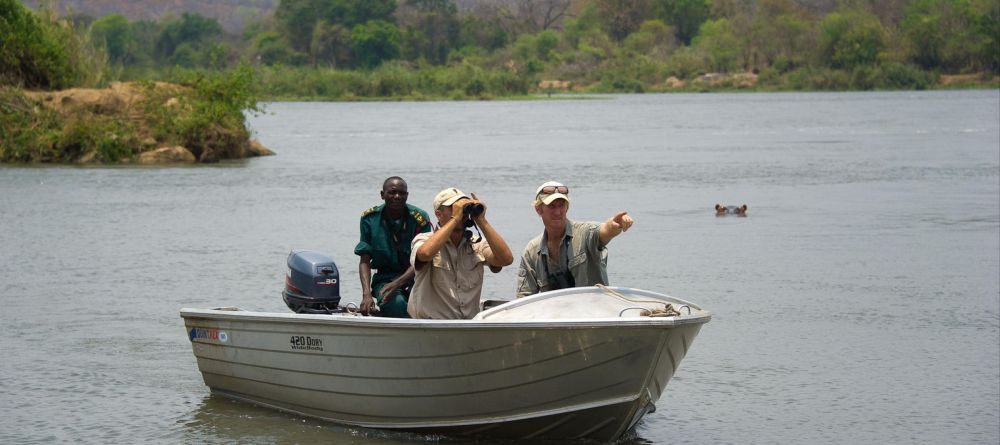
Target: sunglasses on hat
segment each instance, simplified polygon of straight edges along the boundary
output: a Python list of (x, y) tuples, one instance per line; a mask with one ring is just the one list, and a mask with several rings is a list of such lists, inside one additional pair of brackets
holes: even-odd
[(543, 194), (547, 195), (555, 193), (568, 194), (569, 190), (567, 186), (547, 186), (542, 188), (539, 194)]

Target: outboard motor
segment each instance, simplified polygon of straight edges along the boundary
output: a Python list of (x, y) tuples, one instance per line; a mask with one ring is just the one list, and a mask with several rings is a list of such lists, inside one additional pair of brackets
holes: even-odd
[(296, 313), (319, 314), (327, 314), (337, 312), (340, 299), (339, 290), (339, 272), (333, 260), (319, 252), (307, 250), (292, 250), (287, 259), (287, 265), (288, 269), (285, 282), (285, 289), (282, 293), (283, 299), (288, 307)]

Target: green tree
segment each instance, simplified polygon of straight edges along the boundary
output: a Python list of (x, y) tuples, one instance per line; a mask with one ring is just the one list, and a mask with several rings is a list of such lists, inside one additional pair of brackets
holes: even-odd
[(983, 69), (987, 69), (1000, 74), (1000, 3), (993, 0), (974, 0), (973, 5), (974, 9), (980, 13), (974, 27), (977, 37), (975, 50), (976, 59)]
[(581, 41), (598, 34), (603, 34), (602, 28), (603, 24), (597, 8), (595, 4), (590, 3), (574, 18), (566, 22), (562, 35), (563, 40), (572, 48), (577, 49)]
[(562, 35), (562, 43), (567, 49), (566, 53), (560, 55), (560, 65), (554, 76), (563, 79), (577, 79), (582, 83), (591, 83), (599, 81), (604, 77), (601, 68), (619, 53), (619, 46), (602, 30), (605, 24), (599, 14), (599, 10), (596, 4), (589, 4), (576, 17), (565, 22), (565, 29)]
[(677, 42), (674, 31), (661, 20), (648, 20), (642, 24), (638, 30), (627, 37), (624, 42), (624, 47), (633, 52), (665, 58), (669, 52), (677, 46)]
[(704, 52), (688, 46), (682, 46), (675, 50), (671, 55), (666, 64), (666, 74), (682, 79), (691, 79), (695, 77), (700, 73), (710, 69), (711, 63), (707, 56)]
[(485, 20), (472, 14), (459, 15), (459, 38), (456, 46), (463, 47), (470, 46), (482, 48), (488, 51), (492, 51), (503, 47), (507, 45), (509, 41), (509, 34), (497, 22)]
[(701, 26), (710, 16), (710, 4), (708, 0), (656, 0), (654, 5), (656, 17), (674, 27), (677, 38), (687, 46), (697, 34)]
[(324, 20), (316, 23), (313, 32), (309, 52), (313, 66), (346, 67), (352, 62), (351, 43), (351, 32), (346, 28), (337, 24), (329, 24)]
[(754, 14), (755, 2), (743, 0), (710, 0), (710, 18), (726, 18), (732, 20), (737, 17), (750, 17)]
[(157, 53), (156, 48), (156, 44), (163, 29), (162, 23), (145, 20), (131, 22), (130, 29), (130, 34), (133, 39), (131, 51), (126, 61), (128, 65), (133, 66), (152, 67), (155, 63)]
[(639, 27), (641, 23), (651, 18), (652, 10), (652, 0), (596, 0), (597, 14), (602, 23), (602, 27), (607, 34), (617, 41), (622, 41)]
[(281, 0), (275, 12), (275, 17), (283, 34), (293, 50), (307, 54), (312, 38), (312, 31), (318, 21), (325, 19), (325, 15), (320, 13), (328, 1), (324, 0)]
[[(208, 45), (215, 38), (222, 34), (222, 28), (215, 19), (205, 17), (195, 13), (183, 13), (180, 18), (168, 21), (164, 26), (157, 40), (156, 46), (157, 52), (160, 56), (169, 61), (184, 66), (189, 62), (197, 64), (197, 60), (203, 56), (196, 53), (209, 50)], [(183, 53), (175, 57), (174, 53), (180, 49)]]
[(68, 24), (59, 24), (42, 18), (26, 8), (18, 0), (0, 0), (0, 85), (21, 85), (28, 88), (61, 88), (74, 85), (83, 75), (73, 61), (73, 44), (76, 38)]
[(548, 61), (552, 59), (554, 51), (559, 43), (559, 36), (555, 31), (548, 29), (538, 33), (535, 37), (535, 52), (540, 59), (544, 61)]
[(447, 61), (448, 54), (458, 45), (460, 32), (460, 23), (458, 19), (457, 8), (452, 0), (409, 0), (396, 11), (397, 22), (402, 31), (402, 50), (405, 58), (412, 60), (423, 59), (436, 64), (441, 64)]
[(351, 28), (355, 26), (373, 21), (393, 22), (393, 15), (397, 6), (395, 0), (334, 0), (329, 10), (333, 13), (328, 17), (332, 23), (338, 23)]
[(532, 70), (537, 71), (541, 69), (543, 62), (547, 62), (553, 59), (554, 50), (559, 43), (559, 35), (552, 30), (547, 30), (534, 34), (522, 34), (514, 44), (511, 49), (513, 54), (521, 61), (529, 65), (533, 64)]
[[(998, 31), (996, 26), (998, 4), (965, 0), (915, 0), (906, 10), (901, 26), (910, 43), (912, 61), (926, 69), (942, 68), (951, 72), (956, 72), (966, 69), (988, 69), (995, 64), (996, 56), (995, 52)], [(994, 51), (993, 57), (989, 56), (991, 45)]]
[(96, 43), (103, 44), (108, 54), (109, 61), (113, 63), (125, 63), (131, 54), (135, 41), (132, 35), (132, 29), (127, 19), (123, 16), (119, 14), (112, 14), (100, 18), (94, 21), (90, 26), (90, 32), (92, 41)]
[(733, 30), (728, 19), (717, 19), (704, 22), (692, 43), (694, 47), (708, 55), (712, 71), (729, 72), (742, 70), (740, 56), (744, 52), (745, 40), (738, 37)]
[(339, 25), (345, 28), (349, 29), (372, 20), (393, 21), (392, 15), (396, 8), (396, 0), (281, 0), (275, 12), (275, 17), (280, 27), (284, 32), (293, 49), (302, 53), (308, 53), (312, 40), (315, 25), (320, 21), (325, 21), (331, 25)]
[(169, 64), (186, 68), (193, 68), (201, 65), (200, 55), (198, 50), (193, 47), (189, 42), (183, 42), (176, 46), (170, 56), (166, 59)]
[(257, 62), (269, 65), (284, 63), (289, 62), (293, 56), (293, 52), (286, 42), (278, 32), (270, 31), (266, 31), (257, 35), (254, 41), (253, 46), (256, 56)]
[(385, 61), (398, 58), (400, 54), (400, 43), (401, 37), (399, 29), (391, 23), (380, 20), (374, 20), (364, 24), (356, 26), (351, 31), (352, 50), (360, 64), (367, 68), (373, 68)]
[(945, 56), (945, 48), (946, 42), (954, 30), (945, 28), (950, 20), (955, 14), (955, 1), (926, 0), (916, 0), (907, 9), (901, 26), (912, 45), (912, 60), (923, 68), (936, 68), (941, 64)]
[(884, 46), (885, 32), (879, 20), (872, 14), (862, 10), (849, 10), (829, 14), (820, 23), (820, 32), (818, 49), (821, 62), (833, 68), (852, 68), (876, 64), (879, 54)]
[(760, 0), (757, 5), (757, 10), (752, 22), (752, 44), (763, 59), (764, 64), (770, 66), (774, 65), (780, 71), (792, 70), (807, 63), (806, 57), (815, 45), (816, 36), (814, 23), (809, 13), (793, 0)]

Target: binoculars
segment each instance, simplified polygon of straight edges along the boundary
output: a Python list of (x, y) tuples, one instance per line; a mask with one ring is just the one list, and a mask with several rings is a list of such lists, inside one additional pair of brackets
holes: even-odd
[(483, 213), (485, 209), (483, 204), (474, 202), (466, 205), (463, 208), (463, 218), (465, 227), (472, 227), (475, 223), (473, 219)]

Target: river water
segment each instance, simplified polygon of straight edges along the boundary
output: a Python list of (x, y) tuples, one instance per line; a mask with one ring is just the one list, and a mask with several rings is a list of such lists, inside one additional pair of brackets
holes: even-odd
[[(438, 189), (454, 185), (487, 201), (490, 220), (517, 253), (542, 227), (530, 205), (535, 186), (552, 178), (571, 186), (573, 220), (604, 220), (620, 209), (629, 211), (637, 224), (610, 244), (609, 274), (612, 284), (652, 289), (690, 300), (713, 312), (660, 402), (624, 443), (998, 443), (1000, 431), (1000, 95), (995, 91), (860, 93), (694, 94), (611, 96), (593, 100), (393, 103), (275, 103), (249, 121), (260, 140), (278, 156), (198, 167), (0, 167), (0, 443), (460, 443), (464, 440), (348, 428), (211, 396), (200, 377), (178, 311), (182, 307), (238, 306), (245, 309), (286, 312), (280, 297), (286, 255), (292, 248), (320, 249), (339, 263), (344, 301), (360, 300), (355, 247), (360, 212), (376, 203), (383, 178), (401, 174), (410, 184), (410, 203), (427, 209)], [(516, 267), (486, 278), (484, 296), (507, 299), (513, 294)], [(714, 216), (714, 204), (748, 204), (748, 218)]]

